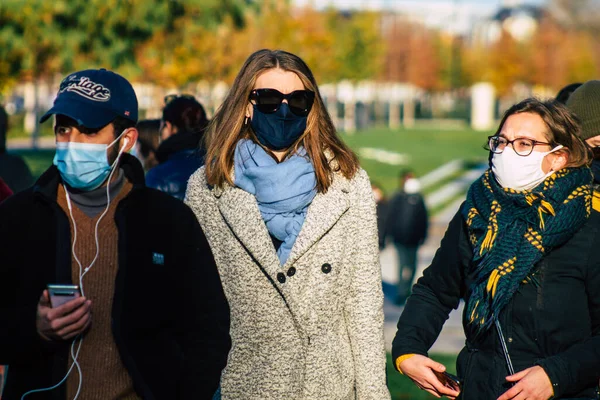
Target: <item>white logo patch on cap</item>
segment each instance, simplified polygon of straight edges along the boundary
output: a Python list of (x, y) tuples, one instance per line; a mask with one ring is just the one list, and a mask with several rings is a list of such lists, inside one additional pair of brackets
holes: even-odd
[(87, 77), (78, 78), (74, 75), (68, 78), (61, 86), (60, 93), (62, 93), (66, 91), (73, 92), (87, 99), (100, 102), (105, 102), (109, 101), (111, 97), (110, 90), (101, 84), (92, 81)]

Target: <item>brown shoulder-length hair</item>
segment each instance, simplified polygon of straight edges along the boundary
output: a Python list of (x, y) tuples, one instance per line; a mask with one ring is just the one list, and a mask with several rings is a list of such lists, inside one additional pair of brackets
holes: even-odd
[[(207, 149), (205, 171), (208, 183), (221, 188), (226, 182), (232, 185), (231, 172), (236, 144), (240, 139), (249, 138), (258, 143), (255, 135), (245, 117), (246, 109), (249, 103), (249, 96), (258, 77), (267, 70), (277, 68), (295, 73), (301, 80), (305, 88), (315, 93), (314, 104), (308, 116), (306, 130), (296, 142), (287, 150), (286, 157), (293, 153), (298, 147), (303, 146), (315, 169), (318, 192), (325, 193), (332, 182), (333, 172), (338, 171), (349, 179), (353, 177), (359, 168), (357, 157), (341, 140), (336, 134), (336, 130), (322, 100), (314, 76), (303, 60), (294, 54), (280, 50), (263, 49), (252, 54), (244, 63), (223, 103), (219, 108), (209, 125), (207, 133), (204, 138), (204, 144)], [(327, 159), (326, 151), (330, 151), (334, 160)]]
[(581, 125), (576, 115), (563, 104), (553, 99), (547, 100), (542, 100), (534, 98), (528, 98), (510, 107), (505, 113), (495, 134), (499, 135), (506, 120), (512, 115), (520, 113), (534, 113), (541, 117), (548, 129), (544, 133), (548, 143), (554, 147), (561, 144), (563, 147), (559, 152), (567, 152), (567, 162), (566, 167), (579, 167), (587, 165), (591, 162), (591, 156), (590, 151), (581, 137)]

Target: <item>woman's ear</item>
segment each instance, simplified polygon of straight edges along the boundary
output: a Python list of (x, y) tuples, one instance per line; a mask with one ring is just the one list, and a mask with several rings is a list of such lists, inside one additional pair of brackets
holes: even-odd
[(552, 161), (551, 164), (551, 168), (553, 171), (557, 171), (563, 168), (567, 165), (569, 157), (569, 150), (564, 148), (559, 150), (551, 154), (554, 156)]

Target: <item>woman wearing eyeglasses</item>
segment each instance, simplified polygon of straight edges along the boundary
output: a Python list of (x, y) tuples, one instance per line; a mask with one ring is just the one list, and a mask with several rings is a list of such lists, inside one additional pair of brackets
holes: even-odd
[[(393, 343), (393, 357), (397, 368), (422, 388), (437, 396), (459, 397), (465, 400), (494, 399), (501, 400), (596, 399), (600, 367), (600, 230), (600, 212), (591, 208), (591, 177), (588, 151), (578, 135), (580, 127), (573, 114), (558, 102), (527, 99), (513, 106), (507, 111), (496, 134), (489, 138), (490, 168), (470, 188), (465, 202), (451, 222), (433, 261), (416, 284), (398, 323), (398, 330)], [(444, 367), (426, 356), (451, 310), (457, 308), (461, 299), (465, 300), (463, 323), (467, 343), (458, 356), (457, 369), (462, 385), (461, 390), (443, 375)]]
[(355, 155), (338, 137), (321, 98), (313, 74), (300, 58), (284, 51), (259, 50), (249, 57), (236, 78), (228, 95), (208, 128), (206, 165), (190, 178), (186, 200), (196, 214), (209, 240), (230, 306), (232, 347), (221, 381), (222, 399), (345, 399), (390, 399), (385, 377), (381, 275), (379, 262), (375, 205), (367, 175), (359, 166)]

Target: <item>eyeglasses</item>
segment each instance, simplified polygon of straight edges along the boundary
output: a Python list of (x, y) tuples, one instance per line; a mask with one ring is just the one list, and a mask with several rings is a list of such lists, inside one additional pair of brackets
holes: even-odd
[(284, 94), (275, 89), (263, 88), (265, 89), (256, 89), (251, 92), (249, 97), (250, 101), (254, 101), (259, 111), (268, 114), (276, 112), (280, 107), (284, 99), (287, 100), (290, 111), (295, 115), (304, 117), (308, 115), (312, 107), (314, 101), (315, 93), (309, 90), (297, 90), (288, 94)]
[(189, 94), (171, 94), (164, 97), (164, 104), (166, 105), (173, 101), (174, 100), (180, 98), (188, 99), (192, 100), (196, 100), (194, 96)]
[(523, 156), (527, 156), (531, 154), (535, 146), (540, 145), (551, 145), (551, 143), (537, 141), (532, 139), (519, 137), (512, 140), (509, 140), (504, 137), (495, 135), (488, 137), (488, 144), (489, 150), (496, 154), (502, 153), (508, 145), (508, 144), (512, 144), (514, 150), (518, 155)]

